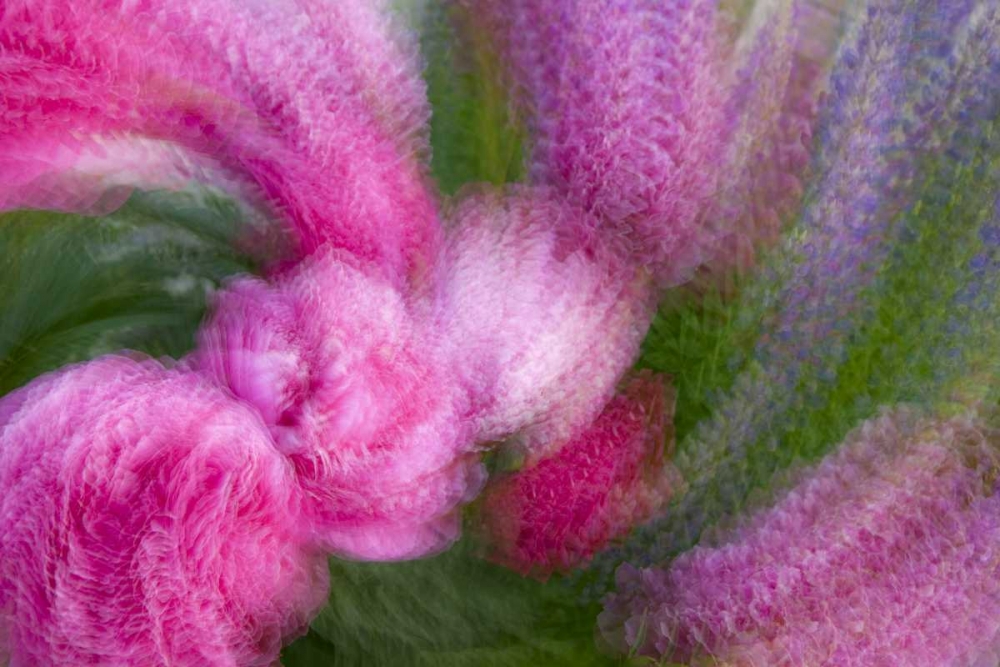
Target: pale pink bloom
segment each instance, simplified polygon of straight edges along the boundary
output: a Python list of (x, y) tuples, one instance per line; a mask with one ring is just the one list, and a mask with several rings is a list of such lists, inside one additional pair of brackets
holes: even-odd
[(505, 194), (487, 193), (467, 197), (454, 211), (442, 263), (442, 288), (437, 325), (445, 352), (452, 359), (472, 402), (467, 415), (479, 441), (498, 440), (515, 434), (535, 458), (585, 428), (600, 412), (618, 380), (632, 364), (655, 309), (655, 299), (648, 273), (635, 266), (625, 248), (593, 216), (561, 200), (551, 191), (516, 186)]

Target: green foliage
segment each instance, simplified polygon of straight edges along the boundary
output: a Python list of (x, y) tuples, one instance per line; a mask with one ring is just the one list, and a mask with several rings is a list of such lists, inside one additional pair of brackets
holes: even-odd
[(207, 293), (228, 276), (253, 270), (252, 259), (233, 250), (241, 224), (241, 213), (231, 201), (207, 192), (167, 193), (135, 193), (121, 209), (103, 218), (38, 211), (19, 211), (0, 214), (0, 367), (0, 396), (42, 373), (117, 350), (131, 349), (155, 356), (180, 357), (193, 346), (195, 332), (205, 310)]
[(731, 385), (740, 367), (732, 362), (752, 347), (754, 329), (740, 328), (736, 320), (740, 302), (735, 295), (724, 295), (717, 290), (712, 289), (702, 294), (680, 291), (666, 295), (644, 341), (637, 366), (668, 374), (677, 392), (674, 427), (677, 442), (683, 444), (696, 425), (711, 414), (716, 397)]
[(314, 623), (310, 635), (289, 647), (282, 658), (286, 667), (304, 667), (321, 664), (340, 667), (393, 665), (473, 667), (524, 665), (582, 667), (614, 664), (594, 650), (593, 624), (600, 606), (579, 604), (567, 590), (553, 583), (542, 584), (477, 558), (471, 540), (464, 540), (447, 552), (427, 559), (401, 563), (362, 563), (331, 560), (331, 601)]
[(432, 172), (443, 194), (452, 195), (467, 183), (488, 183), (496, 185), (519, 180), (523, 177), (526, 130), (513, 110), (504, 81), (502, 65), (487, 33), (476, 26), (472, 17), (456, 5), (450, 6), (433, 3), (426, 14), (422, 44), (427, 63), (424, 74), (432, 107), (431, 130), (432, 156)]
[[(876, 306), (876, 316), (869, 326), (857, 332), (848, 357), (822, 405), (787, 436), (809, 458), (822, 454), (858, 422), (873, 415), (878, 406), (906, 402), (934, 405), (946, 400), (968, 375), (976, 374), (975, 360), (983, 351), (969, 347), (981, 343), (994, 350), (999, 340), (991, 321), (995, 311), (978, 313), (955, 305), (955, 296), (972, 278), (968, 268), (971, 258), (983, 248), (978, 231), (993, 219), (996, 188), (981, 186), (984, 173), (997, 174), (996, 154), (986, 154), (965, 165), (937, 165), (918, 202), (908, 214), (913, 239), (901, 246), (881, 273), (868, 298)], [(978, 391), (990, 393), (995, 376), (995, 368), (984, 376)]]

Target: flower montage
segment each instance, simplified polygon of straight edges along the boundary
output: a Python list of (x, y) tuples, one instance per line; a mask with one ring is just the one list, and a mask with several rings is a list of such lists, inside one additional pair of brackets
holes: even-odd
[[(712, 90), (710, 48), (683, 42), (701, 55), (647, 86), (690, 131), (676, 142), (636, 112), (627, 119), (637, 148), (667, 141), (667, 152), (635, 153), (653, 167), (637, 192), (626, 171), (585, 181), (540, 177), (531, 186), (467, 197), (445, 232), (425, 172), (427, 108), (412, 41), (370, 0), (229, 3), (222, 0), (155, 2), (8, 0), (0, 12), (0, 207), (104, 213), (120, 205), (129, 188), (178, 188), (201, 182), (283, 222), (288, 251), (258, 278), (237, 278), (218, 294), (192, 354), (177, 362), (114, 354), (40, 377), (0, 401), (0, 652), (11, 664), (270, 665), (287, 639), (301, 633), (326, 596), (326, 554), (381, 560), (411, 558), (444, 549), (458, 536), (458, 507), (476, 494), (484, 481), (476, 444), (517, 434), (537, 459), (588, 428), (633, 360), (655, 309), (656, 283), (697, 244), (697, 210), (706, 195), (717, 116), (697, 113), (681, 102), (690, 91)], [(712, 7), (703, 3), (663, 12), (663, 43), (691, 28), (697, 41), (711, 39)], [(559, 168), (573, 175), (590, 169), (588, 153), (554, 151)], [(680, 171), (654, 166), (690, 151), (699, 158)], [(616, 15), (623, 25), (658, 14), (635, 6)], [(592, 134), (585, 116), (574, 119), (569, 137)], [(671, 204), (659, 192), (689, 192)]]
[[(155, 359), (131, 351), (107, 354), (36, 377), (0, 400), (0, 665), (272, 665), (336, 592), (327, 558), (391, 562), (437, 554), (459, 539), (464, 513), (480, 519), (490, 559), (563, 587), (589, 576), (591, 602), (625, 560), (599, 625), (605, 641), (618, 650), (698, 664), (996, 664), (998, 648), (996, 390), (996, 252), (1000, 6), (996, 1), (850, 0), (452, 0), (451, 4), (496, 49), (514, 115), (525, 118), (530, 138), (525, 183), (467, 188), (447, 201), (432, 186), (430, 118), (417, 41), (392, 13), (393, 0), (0, 0), (0, 214), (26, 216), (40, 210), (109, 218), (148, 192), (221, 194), (246, 222), (234, 244), (261, 251), (256, 274), (235, 276), (216, 291), (189, 353)], [(743, 363), (730, 387), (708, 379), (713, 413), (681, 438), (681, 407), (692, 405), (690, 378), (633, 369), (664, 292), (706, 275), (716, 288), (735, 268), (748, 274), (722, 335), (740, 340), (717, 347), (704, 364)], [(720, 545), (680, 553), (799, 455), (815, 459), (844, 438), (846, 423), (863, 425), (772, 507), (743, 521)], [(524, 454), (521, 469), (488, 476), (482, 454), (498, 446)], [(907, 326), (932, 338), (925, 349), (908, 343)], [(854, 26), (840, 44), (842, 17)]]

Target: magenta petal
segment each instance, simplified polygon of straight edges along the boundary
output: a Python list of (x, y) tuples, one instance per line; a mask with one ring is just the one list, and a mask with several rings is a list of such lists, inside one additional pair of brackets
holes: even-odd
[(256, 279), (239, 279), (218, 296), (214, 314), (199, 335), (200, 350), (191, 361), (260, 411), (279, 449), (293, 465), (296, 483), (305, 491), (305, 506), (315, 540), (328, 550), (357, 558), (378, 559), (411, 557), (446, 548), (457, 536), (457, 506), (479, 491), (481, 471), (471, 452), (471, 430), (458, 418), (465, 399), (449, 360), (441, 355), (431, 323), (429, 303), (419, 298), (403, 298), (374, 268), (343, 253), (321, 252), (269, 284)]
[(680, 479), (664, 460), (664, 446), (671, 446), (672, 401), (662, 377), (646, 374), (630, 379), (622, 392), (614, 397), (588, 430), (561, 446), (556, 452), (532, 466), (501, 478), (489, 486), (481, 508), (492, 546), (494, 559), (514, 569), (544, 577), (555, 571), (565, 571), (579, 565), (613, 539), (623, 536), (634, 525), (649, 518), (676, 490)]

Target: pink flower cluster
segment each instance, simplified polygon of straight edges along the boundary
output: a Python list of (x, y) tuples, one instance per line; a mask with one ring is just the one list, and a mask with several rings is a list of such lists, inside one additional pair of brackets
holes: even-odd
[(626, 565), (619, 570), (618, 593), (610, 598), (600, 620), (606, 638), (621, 649), (632, 645), (647, 654), (695, 664), (911, 666), (924, 665), (985, 666), (1000, 660), (1000, 460), (996, 435), (969, 415), (933, 421), (898, 408), (861, 425), (836, 452), (809, 473), (770, 509), (760, 512), (721, 539), (717, 546), (700, 546), (678, 557), (668, 568), (638, 571)]
[[(592, 426), (637, 352), (655, 306), (654, 276), (671, 257), (687, 257), (695, 238), (694, 213), (706, 195), (713, 115), (696, 111), (709, 91), (706, 12), (622, 5), (610, 15), (620, 21), (601, 53), (613, 64), (642, 25), (665, 28), (643, 42), (642, 66), (621, 89), (613, 66), (568, 101), (543, 107), (549, 121), (572, 130), (541, 130), (541, 169), (535, 186), (469, 196), (441, 223), (425, 165), (427, 109), (411, 40), (391, 25), (382, 2), (301, 0), (278, 4), (216, 0), (8, 0), (0, 11), (0, 210), (27, 207), (106, 213), (132, 188), (212, 187), (283, 222), (295, 252), (260, 278), (238, 278), (219, 293), (193, 353), (179, 363), (110, 356), (45, 376), (0, 400), (0, 656), (13, 664), (268, 665), (285, 641), (301, 632), (326, 595), (325, 554), (372, 559), (410, 558), (446, 548), (458, 534), (458, 508), (481, 488), (480, 443), (514, 436), (528, 444), (530, 465), (563, 447), (595, 514), (565, 536), (595, 546), (650, 510), (668, 489), (643, 477), (647, 460), (659, 465), (657, 401), (625, 394)], [(655, 42), (674, 38), (670, 25), (687, 35), (677, 57), (660, 73)], [(575, 59), (604, 39), (578, 22), (584, 40), (567, 51)], [(611, 477), (585, 467), (615, 455), (625, 456)], [(642, 487), (644, 501), (613, 508), (616, 497)], [(645, 87), (662, 74), (681, 88)], [(644, 90), (649, 98), (636, 107), (626, 97)], [(600, 148), (610, 122), (616, 140)]]

